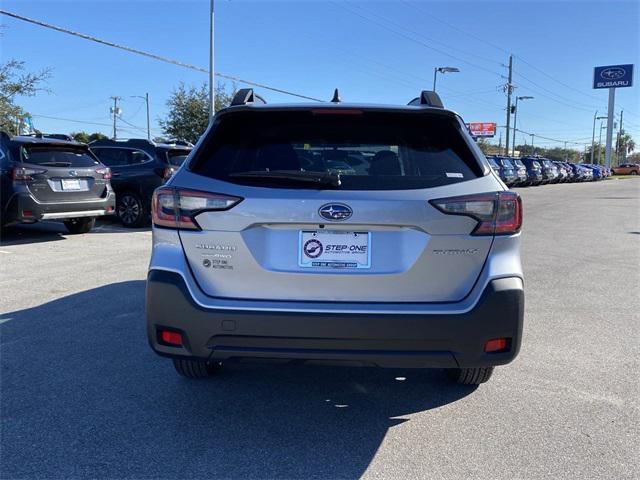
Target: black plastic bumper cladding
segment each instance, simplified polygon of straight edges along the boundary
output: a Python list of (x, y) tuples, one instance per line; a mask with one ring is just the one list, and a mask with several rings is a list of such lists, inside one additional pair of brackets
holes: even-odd
[[(147, 277), (146, 306), (148, 337), (152, 349), (162, 356), (208, 358), (223, 360), (233, 358), (265, 358), (342, 361), (353, 361), (387, 367), (476, 367), (506, 364), (513, 360), (519, 352), (523, 327), (524, 295), (522, 280), (516, 277), (494, 280), (488, 284), (475, 308), (464, 314), (378, 314), (282, 312), (210, 309), (199, 306), (192, 299), (182, 277), (176, 273), (152, 269)], [(162, 345), (158, 342), (158, 331), (164, 329), (182, 332), (185, 344), (182, 348)], [(484, 353), (484, 345), (487, 340), (502, 337), (510, 338), (510, 351), (498, 353)]]

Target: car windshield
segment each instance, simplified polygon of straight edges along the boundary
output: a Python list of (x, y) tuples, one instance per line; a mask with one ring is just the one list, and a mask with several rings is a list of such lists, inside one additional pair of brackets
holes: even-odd
[[(480, 166), (463, 137), (459, 123), (454, 118), (438, 115), (338, 110), (333, 113), (321, 109), (280, 112), (240, 112), (222, 116), (210, 143), (206, 145), (190, 167), (195, 173), (230, 182), (280, 188), (325, 188), (328, 182), (338, 189), (349, 190), (390, 190), (427, 188), (470, 180), (482, 175)], [(309, 181), (310, 179), (337, 175), (341, 178), (339, 182)], [(288, 171), (291, 182), (285, 181)]]
[(59, 167), (74, 167), (78, 168), (87, 167), (91, 167), (101, 164), (84, 149), (69, 147), (33, 146), (24, 146), (20, 149), (22, 161), (25, 163), (44, 166)]
[(189, 151), (182, 149), (177, 149), (175, 150), (169, 150), (167, 153), (167, 158), (170, 165), (175, 166), (180, 166), (183, 164), (189, 153)]
[(500, 160), (502, 164), (505, 168), (509, 168), (512, 169), (514, 168), (513, 165), (509, 159), (502, 159)]

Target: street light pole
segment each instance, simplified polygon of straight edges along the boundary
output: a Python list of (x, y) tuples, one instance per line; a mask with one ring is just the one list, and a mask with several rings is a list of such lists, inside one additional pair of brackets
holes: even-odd
[(212, 123), (215, 112), (215, 91), (214, 78), (215, 74), (214, 69), (214, 6), (215, 0), (210, 0), (210, 39), (209, 78), (209, 123)]
[(150, 117), (149, 98), (149, 94), (147, 93), (146, 92), (145, 96), (135, 95), (131, 97), (134, 98), (140, 98), (144, 100), (145, 100), (146, 106), (147, 131), (147, 136), (148, 140), (151, 140), (150, 129)]
[(602, 140), (602, 132), (603, 128), (607, 128), (603, 126), (603, 122), (601, 120), (600, 127), (599, 137), (598, 148), (599, 146), (598, 155), (598, 164), (600, 164), (601, 158), (601, 152), (602, 148), (601, 144)]
[(435, 67), (434, 70), (433, 90), (435, 93), (436, 89), (437, 73), (456, 73), (460, 71), (457, 67)]

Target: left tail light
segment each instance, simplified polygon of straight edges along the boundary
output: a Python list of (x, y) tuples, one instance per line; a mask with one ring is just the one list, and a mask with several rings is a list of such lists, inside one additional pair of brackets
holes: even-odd
[(519, 232), (522, 225), (522, 204), (520, 196), (516, 192), (504, 191), (491, 193), (455, 197), (433, 200), (429, 202), (443, 213), (451, 215), (461, 215), (471, 217), (479, 222), (471, 234), (475, 236), (500, 235), (511, 235)]
[(105, 167), (103, 168), (96, 169), (96, 173), (102, 175), (103, 179), (106, 180), (110, 180), (112, 177), (112, 173), (110, 169), (111, 168)]
[(15, 167), (11, 169), (11, 176), (14, 181), (30, 182), (36, 180), (33, 176), (45, 173), (48, 170), (44, 169), (38, 169), (22, 167)]
[(199, 230), (200, 228), (194, 220), (195, 216), (206, 211), (221, 211), (228, 210), (241, 202), (243, 198), (226, 195), (171, 187), (160, 187), (154, 192), (152, 202), (152, 217), (154, 225), (168, 228), (179, 229)]

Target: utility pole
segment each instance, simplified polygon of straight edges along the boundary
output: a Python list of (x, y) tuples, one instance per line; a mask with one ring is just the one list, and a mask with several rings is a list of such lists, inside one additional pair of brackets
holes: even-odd
[(119, 100), (122, 100), (122, 98), (117, 96), (112, 96), (109, 98), (113, 99), (114, 103), (113, 107), (111, 107), (111, 112), (113, 115), (113, 139), (116, 140), (117, 138), (117, 125), (116, 123), (117, 119), (117, 115), (121, 114), (121, 110), (117, 105)]
[(209, 99), (210, 103), (209, 108), (209, 123), (212, 123), (215, 112), (215, 90), (214, 77), (215, 75), (214, 66), (214, 6), (215, 0), (210, 0), (210, 39), (209, 78)]
[(531, 136), (531, 140), (532, 156), (535, 155), (534, 138), (535, 135), (532, 133), (529, 135)]
[(512, 55), (509, 56), (508, 73), (508, 82), (506, 86), (507, 98), (506, 121), (506, 136), (505, 151), (505, 155), (508, 155), (510, 136), (510, 127), (511, 105), (511, 96), (513, 92), (512, 77), (512, 73), (513, 57)]
[(564, 141), (564, 149), (565, 159), (565, 163), (568, 159), (567, 146), (567, 141)]

